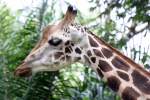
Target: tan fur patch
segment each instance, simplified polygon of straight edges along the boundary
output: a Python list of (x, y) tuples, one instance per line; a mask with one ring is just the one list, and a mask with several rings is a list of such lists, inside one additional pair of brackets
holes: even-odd
[(39, 48), (46, 42), (48, 41), (48, 39), (49, 35), (53, 33), (55, 31), (53, 29), (54, 25), (49, 25), (43, 29), (42, 37), (36, 45), (32, 50), (31, 53), (35, 51)]

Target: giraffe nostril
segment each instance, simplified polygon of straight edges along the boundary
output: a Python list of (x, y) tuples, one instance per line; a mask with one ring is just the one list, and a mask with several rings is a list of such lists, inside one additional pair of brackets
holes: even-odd
[(26, 77), (31, 75), (32, 73), (31, 69), (28, 65), (27, 67), (27, 64), (24, 63), (22, 64), (15, 70), (14, 75), (22, 77)]

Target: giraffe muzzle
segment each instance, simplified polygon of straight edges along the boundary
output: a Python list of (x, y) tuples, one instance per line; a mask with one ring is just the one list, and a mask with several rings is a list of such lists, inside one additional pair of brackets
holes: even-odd
[(26, 77), (31, 76), (32, 72), (31, 68), (27, 66), (28, 65), (24, 63), (22, 64), (18, 67), (17, 68), (14, 73), (15, 76)]

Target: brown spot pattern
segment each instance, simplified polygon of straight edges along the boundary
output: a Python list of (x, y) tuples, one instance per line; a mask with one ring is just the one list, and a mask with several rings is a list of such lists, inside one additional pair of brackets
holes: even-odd
[(89, 35), (89, 41), (91, 46), (94, 47), (98, 47), (98, 44), (94, 41), (96, 40), (93, 40)]
[(66, 56), (66, 60), (71, 60), (71, 56), (67, 55)]
[(90, 50), (89, 51), (88, 49), (87, 54), (89, 57), (93, 55), (92, 54)]
[(146, 94), (150, 94), (150, 82), (147, 77), (143, 76), (141, 73), (136, 70), (134, 70), (131, 75), (132, 75), (133, 83), (139, 90)]
[(96, 58), (94, 57), (92, 57), (90, 58), (93, 63), (97, 62), (96, 61)]
[(96, 56), (101, 57), (103, 57), (102, 53), (98, 50), (97, 49), (93, 49), (93, 53), (94, 52)]
[(74, 46), (74, 43), (71, 43), (71, 46)]
[(105, 61), (101, 60), (99, 60), (99, 64), (98, 65), (102, 71), (107, 72), (112, 70), (111, 66)]
[(110, 58), (113, 54), (111, 53), (113, 52), (108, 49), (104, 48), (101, 49), (103, 50), (101, 50), (104, 56), (108, 58)]
[(70, 43), (70, 41), (66, 41), (65, 44), (65, 45), (69, 45)]
[(72, 47), (70, 46), (67, 47), (71, 50), (69, 51), (73, 51)]
[(98, 74), (102, 79), (104, 76), (102, 72), (98, 67), (97, 70)]
[(54, 56), (55, 58), (56, 59), (57, 59), (63, 55), (65, 53), (61, 52), (56, 52)]
[(123, 92), (122, 95), (123, 100), (137, 100), (137, 98), (141, 95), (131, 87), (126, 87)]
[(118, 76), (124, 80), (127, 81), (129, 81), (129, 77), (128, 74), (125, 73), (120, 71), (117, 71)]
[(65, 49), (65, 53), (71, 53), (71, 51), (67, 46)]
[(84, 56), (85, 60), (89, 63), (87, 64), (90, 64), (90, 62), (89, 58), (85, 55)]
[(120, 80), (116, 77), (114, 76), (112, 76), (108, 78), (107, 81), (108, 81), (108, 85), (113, 91), (117, 92), (119, 89), (120, 84), (121, 84)]
[(115, 65), (113, 66), (119, 69), (121, 69), (127, 71), (129, 70), (129, 65), (127, 65), (124, 61), (117, 57), (116, 57), (112, 60), (112, 64)]
[(75, 50), (76, 53), (81, 54), (82, 53), (80, 49), (77, 47)]

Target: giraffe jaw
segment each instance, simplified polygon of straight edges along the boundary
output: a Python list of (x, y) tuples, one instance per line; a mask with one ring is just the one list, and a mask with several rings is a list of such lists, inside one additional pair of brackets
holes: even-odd
[(28, 67), (27, 64), (24, 63), (22, 64), (15, 70), (14, 75), (17, 76), (24, 77), (28, 77), (32, 75), (32, 72), (31, 67)]

